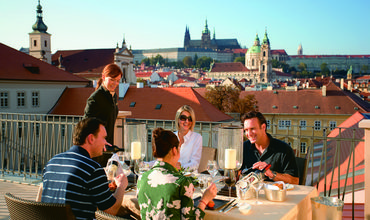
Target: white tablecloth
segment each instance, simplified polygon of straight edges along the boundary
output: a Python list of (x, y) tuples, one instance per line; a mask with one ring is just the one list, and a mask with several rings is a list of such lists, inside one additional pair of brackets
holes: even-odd
[(317, 197), (317, 192), (316, 188), (309, 186), (294, 185), (294, 189), (287, 191), (286, 201), (282, 202), (273, 202), (266, 199), (263, 190), (260, 191), (259, 200), (264, 204), (254, 205), (255, 199), (241, 201), (251, 204), (252, 208), (248, 214), (244, 215), (240, 213), (237, 207), (233, 208), (232, 210), (227, 213), (219, 213), (216, 209), (215, 211), (209, 210), (205, 210), (206, 214), (205, 219), (208, 220), (225, 220), (223, 219), (232, 220), (242, 219), (255, 220), (267, 219), (272, 220), (291, 220), (295, 219), (304, 220), (311, 220), (312, 218), (311, 197)]

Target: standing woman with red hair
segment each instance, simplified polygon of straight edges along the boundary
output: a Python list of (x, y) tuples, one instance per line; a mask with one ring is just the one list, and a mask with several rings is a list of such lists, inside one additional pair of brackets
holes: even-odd
[[(115, 64), (107, 64), (103, 70), (102, 75), (97, 84), (96, 89), (87, 100), (87, 103), (84, 112), (84, 118), (89, 117), (95, 117), (99, 119), (104, 122), (107, 133), (106, 139), (108, 143), (113, 144), (114, 136), (114, 129), (115, 123), (118, 113), (117, 99), (117, 95), (115, 91), (123, 75), (121, 68)], [(110, 155), (104, 155), (99, 158), (94, 158), (104, 167)]]

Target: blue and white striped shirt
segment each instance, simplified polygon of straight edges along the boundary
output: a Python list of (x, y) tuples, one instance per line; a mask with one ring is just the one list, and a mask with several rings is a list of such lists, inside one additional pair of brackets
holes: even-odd
[(73, 212), (77, 219), (94, 219), (96, 209), (104, 210), (110, 208), (117, 201), (109, 190), (107, 178), (104, 170), (98, 163), (91, 159), (88, 152), (83, 148), (75, 145), (65, 152), (54, 156), (47, 164), (43, 171), (43, 183), (42, 202), (55, 203), (65, 203), (70, 204)]

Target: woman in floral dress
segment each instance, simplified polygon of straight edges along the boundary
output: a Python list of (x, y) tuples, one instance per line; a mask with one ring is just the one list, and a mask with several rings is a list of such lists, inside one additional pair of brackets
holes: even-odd
[(157, 159), (154, 165), (150, 171), (146, 172), (139, 178), (137, 186), (138, 190), (138, 199), (142, 219), (203, 219), (205, 214), (204, 210), (206, 206), (217, 194), (217, 188), (213, 183), (206, 189), (199, 203), (198, 207), (194, 207), (193, 197), (194, 187), (190, 178), (182, 175), (175, 167), (180, 157), (180, 147), (183, 139), (178, 140), (177, 136), (172, 132), (161, 128), (157, 128), (153, 132), (152, 146), (153, 154)]

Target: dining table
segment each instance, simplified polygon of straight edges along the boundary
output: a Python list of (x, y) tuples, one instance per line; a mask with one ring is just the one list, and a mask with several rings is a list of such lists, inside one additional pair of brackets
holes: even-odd
[[(315, 187), (302, 185), (293, 185), (293, 188), (287, 191), (285, 200), (281, 202), (268, 201), (265, 196), (264, 190), (261, 190), (259, 196), (259, 200), (263, 204), (255, 204), (256, 200), (255, 198), (244, 200), (239, 200), (239, 204), (246, 203), (251, 205), (251, 210), (246, 214), (242, 214), (239, 210), (237, 206), (226, 213), (220, 212), (218, 211), (223, 207), (213, 210), (205, 209), (205, 220), (237, 220), (241, 219), (256, 220), (266, 219), (273, 220), (312, 220), (312, 213), (311, 198), (319, 195)], [(122, 205), (133, 210), (132, 211), (137, 213), (140, 211), (134, 209), (138, 207), (136, 196), (136, 190), (131, 190), (126, 193)], [(231, 200), (235, 198), (221, 195), (217, 195), (214, 199), (225, 200)], [(198, 197), (201, 195), (200, 191), (194, 193), (194, 198)]]

